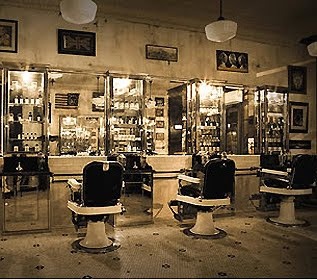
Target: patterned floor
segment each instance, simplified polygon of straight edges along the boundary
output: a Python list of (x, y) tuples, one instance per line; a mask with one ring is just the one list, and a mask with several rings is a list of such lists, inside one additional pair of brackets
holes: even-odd
[(220, 217), (215, 219), (216, 226), (225, 230), (228, 234), (225, 238), (209, 240), (186, 236), (182, 230), (191, 225), (168, 219), (156, 219), (154, 224), (136, 227), (113, 228), (107, 224), (108, 235), (120, 242), (121, 246), (117, 251), (104, 254), (91, 254), (78, 252), (71, 247), (72, 242), (78, 239), (78, 235), (72, 227), (60, 229), (55, 229), (48, 233), (2, 236), (0, 240), (0, 278), (317, 278), (317, 214), (316, 209), (307, 208), (298, 210), (298, 216), (305, 218), (311, 222), (310, 227), (300, 228), (289, 228), (279, 227), (265, 222), (265, 216), (272, 213), (265, 213), (257, 211), (242, 213), (229, 217)]

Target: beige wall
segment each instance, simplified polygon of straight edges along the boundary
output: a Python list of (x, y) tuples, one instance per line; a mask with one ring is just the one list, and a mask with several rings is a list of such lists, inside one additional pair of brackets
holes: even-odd
[[(253, 86), (266, 84), (280, 86), (287, 86), (287, 65), (300, 65), (307, 66), (308, 74), (308, 88), (307, 95), (291, 94), (290, 99), (309, 103), (309, 134), (292, 134), (290, 138), (312, 140), (313, 147), (312, 152), (316, 152), (316, 61), (307, 55), (306, 47), (296, 42), (292, 45), (284, 46), (275, 45), (274, 42), (260, 43), (250, 41), (240, 40), (239, 36), (225, 43), (214, 43), (207, 40), (203, 32), (196, 32), (136, 23), (120, 20), (110, 17), (107, 21), (99, 20), (98, 24), (76, 25), (65, 22), (56, 10), (52, 11), (43, 9), (27, 9), (11, 6), (0, 6), (0, 18), (19, 20), (18, 53), (0, 53), (0, 61), (20, 62), (27, 64), (49, 64), (51, 69), (73, 69), (97, 72), (118, 72), (130, 74), (139, 74), (144, 73), (167, 80), (197, 78), (213, 80), (225, 80), (229, 82)], [(57, 28), (96, 32), (97, 42), (97, 53), (96, 57), (57, 54)], [(215, 53), (217, 49), (230, 50), (249, 53), (249, 73), (240, 73), (217, 71), (215, 64)], [(149, 60), (145, 59), (145, 44), (154, 44), (177, 47), (179, 52), (179, 61), (168, 63), (164, 61)], [(167, 82), (167, 89), (176, 85)], [(164, 95), (164, 89), (159, 91), (158, 96)], [(159, 83), (161, 79), (156, 79), (153, 83)]]

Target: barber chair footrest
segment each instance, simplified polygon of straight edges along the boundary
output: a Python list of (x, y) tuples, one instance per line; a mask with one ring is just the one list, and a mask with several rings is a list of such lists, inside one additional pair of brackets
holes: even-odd
[(122, 246), (118, 243), (116, 243), (114, 239), (110, 238), (109, 238), (112, 242), (112, 244), (110, 246), (102, 248), (89, 248), (85, 247), (80, 244), (83, 239), (79, 239), (73, 242), (72, 244), (72, 248), (77, 251), (87, 253), (91, 253), (95, 254), (102, 253), (104, 254), (105, 253), (111, 252), (116, 250)]

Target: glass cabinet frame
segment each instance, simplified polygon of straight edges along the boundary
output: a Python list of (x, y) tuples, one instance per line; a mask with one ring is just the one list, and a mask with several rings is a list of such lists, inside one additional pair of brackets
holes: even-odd
[(146, 128), (144, 124), (145, 107), (144, 96), (146, 82), (144, 78), (139, 76), (114, 75), (110, 74), (106, 76), (105, 91), (106, 96), (105, 101), (105, 117), (106, 121), (105, 144), (106, 150), (109, 154), (114, 153), (118, 153), (141, 152), (146, 150), (147, 145), (146, 132)]
[(46, 154), (48, 145), (47, 128), (47, 69), (32, 69), (27, 71), (19, 69), (4, 68), (3, 73), (3, 83), (2, 92), (3, 96), (1, 105), (3, 122), (2, 132), (3, 154), (36, 154), (40, 152)]
[(257, 88), (255, 102), (256, 100), (257, 124), (257, 135), (255, 144), (257, 153), (262, 154), (283, 154), (289, 150), (289, 126), (288, 122), (289, 118), (288, 116), (289, 108), (289, 98), (288, 89), (285, 87), (278, 87), (265, 85)]

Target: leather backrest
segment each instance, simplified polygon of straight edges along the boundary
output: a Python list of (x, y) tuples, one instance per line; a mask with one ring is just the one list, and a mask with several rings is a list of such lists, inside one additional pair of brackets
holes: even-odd
[(300, 188), (298, 189), (310, 187), (315, 182), (316, 178), (317, 166), (317, 157), (313, 155), (302, 154), (294, 157), (292, 164), (291, 188), (295, 188), (293, 189)]
[(101, 161), (94, 161), (89, 163), (84, 167), (83, 172), (83, 201), (85, 206), (96, 207), (108, 206), (116, 204), (121, 195), (121, 191), (123, 178), (123, 169), (122, 165), (118, 162), (112, 161), (106, 161), (109, 165), (109, 169), (105, 171), (104, 166), (105, 162)]
[(223, 159), (215, 158), (207, 162), (205, 166), (205, 177), (203, 191), (203, 198), (208, 199), (220, 199), (225, 198), (231, 193), (232, 195), (234, 191), (235, 173), (235, 162), (230, 159)]

